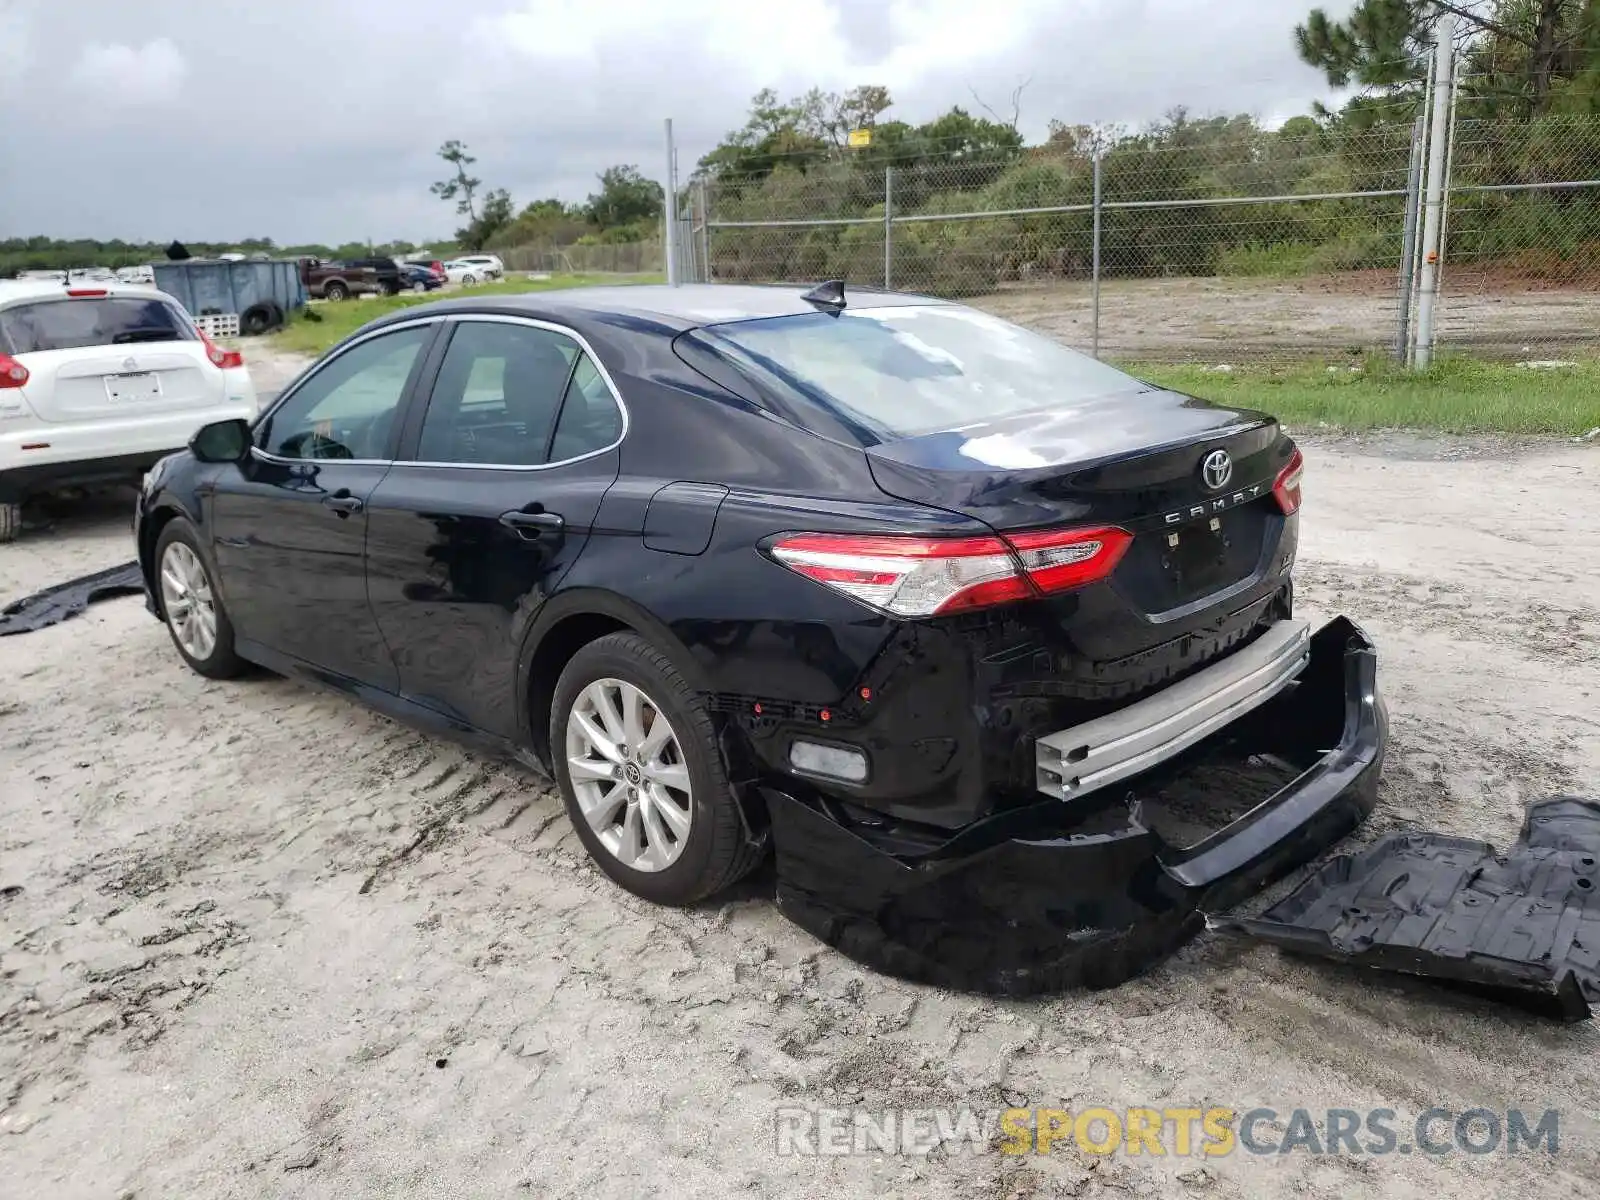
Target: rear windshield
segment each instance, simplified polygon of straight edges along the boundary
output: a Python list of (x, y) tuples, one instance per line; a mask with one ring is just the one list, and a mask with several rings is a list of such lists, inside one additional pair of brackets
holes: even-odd
[(819, 313), (723, 324), (701, 330), (703, 337), (746, 370), (796, 390), (883, 438), (896, 438), (944, 430), (1046, 406), (1151, 390), (1149, 385), (1045, 337), (989, 315), (959, 306), (930, 305), (853, 310), (837, 316)]
[(0, 310), (0, 347), (11, 355), (99, 346), (194, 340), (194, 333), (176, 309), (158, 298), (126, 297), (52, 299), (18, 305)]

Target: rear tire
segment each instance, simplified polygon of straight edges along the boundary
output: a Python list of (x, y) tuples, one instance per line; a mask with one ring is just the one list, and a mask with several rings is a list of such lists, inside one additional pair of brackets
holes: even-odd
[[(764, 848), (749, 842), (706, 704), (666, 656), (637, 634), (616, 632), (580, 648), (563, 670), (553, 697), (548, 744), (570, 822), (598, 867), (623, 888), (646, 900), (675, 907), (691, 904), (723, 890), (757, 866)], [(574, 779), (573, 760), (590, 765)]]
[(247, 663), (235, 653), (235, 635), (211, 571), (201, 552), (198, 536), (190, 523), (181, 517), (172, 519), (161, 531), (154, 553), (156, 593), (160, 596), (163, 620), (181, 657), (194, 671), (212, 680), (237, 677), (247, 669)]
[(22, 522), (22, 509), (20, 504), (6, 503), (0, 503), (0, 544), (9, 543), (15, 541), (20, 533)]
[(348, 287), (342, 282), (335, 281), (327, 284), (324, 290), (324, 298), (329, 301), (337, 302), (347, 299), (350, 294)]

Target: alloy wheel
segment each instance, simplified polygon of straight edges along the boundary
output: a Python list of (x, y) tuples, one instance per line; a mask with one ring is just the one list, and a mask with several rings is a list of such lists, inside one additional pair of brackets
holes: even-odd
[(620, 864), (642, 872), (659, 872), (677, 861), (686, 845), (694, 812), (689, 772), (678, 737), (657, 705), (636, 685), (614, 678), (602, 678), (588, 684), (575, 700), (567, 719), (565, 754), (577, 804), (600, 843)]
[(202, 662), (211, 656), (217, 642), (217, 615), (211, 587), (203, 566), (193, 549), (181, 541), (174, 541), (165, 549), (160, 568), (160, 584), (164, 614), (175, 638), (184, 651), (193, 659)]

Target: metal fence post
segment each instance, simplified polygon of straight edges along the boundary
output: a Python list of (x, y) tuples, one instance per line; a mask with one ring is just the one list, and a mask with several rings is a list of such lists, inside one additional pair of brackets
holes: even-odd
[(1103, 183), (1102, 150), (1097, 144), (1093, 159), (1092, 251), (1092, 354), (1097, 360), (1100, 355), (1100, 332)]
[(1430, 118), (1429, 153), (1422, 253), (1422, 266), (1417, 321), (1416, 368), (1425, 371), (1432, 363), (1435, 309), (1438, 286), (1440, 242), (1442, 222), (1451, 84), (1453, 77), (1453, 51), (1454, 17), (1447, 13), (1439, 18), (1436, 35), (1436, 76)]
[(709, 192), (705, 178), (703, 176), (698, 182), (698, 193), (701, 223), (700, 228), (701, 254), (703, 265), (702, 282), (710, 283), (713, 277), (710, 253), (709, 228), (710, 217), (709, 202)]
[(891, 288), (892, 272), (893, 208), (892, 190), (893, 186), (893, 169), (886, 166), (884, 178), (884, 224), (883, 228), (884, 246), (883, 286), (886, 291)]
[(664, 224), (664, 248), (667, 283), (676, 286), (679, 282), (679, 276), (677, 256), (678, 226), (675, 169), (675, 150), (671, 118), (665, 118), (666, 174)]
[(1418, 219), (1421, 194), (1422, 160), (1424, 141), (1425, 115), (1420, 112), (1414, 125), (1405, 204), (1402, 255), (1399, 280), (1397, 326), (1394, 356), (1398, 362), (1405, 363), (1409, 353), (1411, 311), (1414, 295)]

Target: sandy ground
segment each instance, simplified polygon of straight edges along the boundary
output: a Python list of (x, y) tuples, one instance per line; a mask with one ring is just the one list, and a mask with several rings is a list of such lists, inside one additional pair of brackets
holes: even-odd
[[(1354, 272), (1303, 279), (1196, 278), (1111, 280), (1102, 285), (1101, 349), (1109, 357), (1226, 363), (1257, 359), (1347, 358), (1393, 347), (1397, 333), (1397, 282), (1389, 272)], [(1594, 353), (1600, 298), (1592, 289), (1535, 288), (1463, 268), (1448, 271), (1438, 310), (1439, 346), (1515, 360)], [(1088, 282), (1012, 286), (997, 294), (970, 302), (1086, 349), (1092, 340), (1092, 294)]]
[[(1558, 1027), (1488, 1004), (1206, 935), (1149, 976), (1109, 993), (1001, 1003), (903, 984), (858, 969), (778, 916), (766, 877), (696, 911), (658, 910), (626, 896), (590, 869), (549, 788), (538, 779), (274, 676), (212, 684), (189, 672), (137, 598), (107, 600), (70, 622), (0, 644), (0, 1194), (18, 1198), (480, 1196), (687, 1197), (1028, 1196), (1476, 1197), (1600, 1195), (1600, 1027)], [(1310, 441), (1300, 597), (1312, 615), (1353, 614), (1378, 640), (1395, 739), (1380, 810), (1362, 837), (1413, 826), (1513, 841), (1526, 800), (1563, 790), (1600, 792), (1600, 446), (1379, 437)], [(1561, 1154), (1094, 1159), (1064, 1145), (1046, 1158), (968, 1152), (816, 1159), (776, 1154), (773, 1123), (779, 1105), (1177, 1106), (1394, 1108), (1406, 1121), (1427, 1107), (1562, 1110)], [(130, 558), (126, 495), (65, 510), (54, 529), (0, 548), (0, 598)]]

